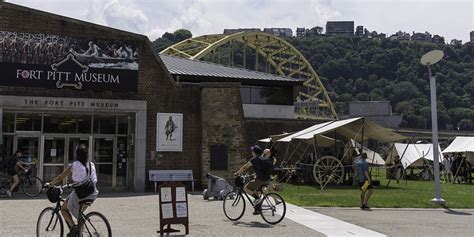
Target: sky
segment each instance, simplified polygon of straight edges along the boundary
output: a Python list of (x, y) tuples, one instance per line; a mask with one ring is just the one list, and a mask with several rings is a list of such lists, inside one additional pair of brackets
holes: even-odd
[(221, 34), (225, 28), (253, 28), (278, 27), (291, 28), (295, 34), (297, 26), (309, 28), (316, 26), (325, 27), (327, 21), (355, 21), (355, 26), (362, 25), (370, 31), (382, 32), (390, 35), (400, 30), (410, 33), (427, 31), (433, 34), (443, 35), (448, 43), (453, 39), (459, 39), (465, 42), (469, 41), (469, 33), (474, 30), (474, 0), (6, 0), (12, 3), (94, 23), (146, 35), (152, 40), (156, 39), (166, 32), (171, 32), (181, 28), (191, 30), (194, 36), (209, 34)]

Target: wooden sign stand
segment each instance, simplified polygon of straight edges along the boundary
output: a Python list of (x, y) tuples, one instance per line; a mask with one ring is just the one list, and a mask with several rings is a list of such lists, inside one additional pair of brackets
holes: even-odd
[[(164, 182), (159, 188), (159, 199), (160, 221), (160, 230), (156, 232), (162, 235), (165, 233), (176, 232), (180, 231), (170, 228), (171, 224), (183, 224), (185, 227), (186, 235), (189, 234), (189, 217), (188, 200), (187, 195), (186, 186), (179, 182)], [(168, 225), (166, 229), (164, 229), (164, 225)]]

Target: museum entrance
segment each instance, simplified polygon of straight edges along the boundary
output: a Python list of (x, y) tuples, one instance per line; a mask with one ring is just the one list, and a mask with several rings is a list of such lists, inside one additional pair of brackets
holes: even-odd
[[(128, 190), (130, 182), (131, 170), (129, 158), (133, 156), (133, 143), (129, 141), (133, 138), (133, 116), (125, 114), (120, 115), (116, 114), (105, 115), (85, 114), (71, 114), (36, 112), (27, 113), (3, 111), (3, 141), (2, 148), (5, 160), (19, 148), (22, 152), (22, 160), (32, 167), (33, 174), (48, 182), (58, 175), (75, 160), (75, 152), (78, 146), (83, 144), (88, 147), (90, 160), (95, 163), (98, 181), (98, 188), (103, 191)], [(65, 179), (65, 183), (72, 180)]]

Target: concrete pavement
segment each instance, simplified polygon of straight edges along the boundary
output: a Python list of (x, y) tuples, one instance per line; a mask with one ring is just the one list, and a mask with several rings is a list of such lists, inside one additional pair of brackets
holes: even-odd
[[(222, 201), (204, 201), (201, 195), (189, 195), (190, 236), (335, 236), (468, 236), (473, 236), (474, 230), (474, 210), (416, 209), (374, 209), (370, 211), (362, 211), (357, 208), (303, 208), (288, 204), (286, 217), (282, 222), (276, 225), (270, 225), (264, 222), (261, 216), (253, 216), (250, 205), (241, 219), (236, 222), (229, 221), (222, 212)], [(98, 211), (103, 213), (108, 219), (111, 224), (114, 236), (160, 236), (156, 232), (159, 228), (159, 218), (158, 195), (154, 194), (117, 193), (102, 195), (88, 211)], [(44, 196), (37, 198), (26, 198), (20, 194), (13, 199), (0, 199), (0, 237), (19, 236), (35, 236), (36, 220), (42, 209), (52, 205)], [(184, 226), (173, 225), (174, 228), (182, 231), (174, 235), (184, 235)]]
[(316, 212), (326, 215), (367, 228), (383, 233), (389, 236), (398, 237), (403, 237), (408, 236), (419, 237), (450, 236), (455, 237), (474, 236), (474, 209), (459, 209), (453, 210), (440, 208), (436, 209), (390, 208), (375, 208), (370, 211), (362, 211), (358, 208), (307, 208)]
[[(264, 222), (261, 216), (253, 216), (250, 207), (238, 222), (232, 222), (225, 217), (222, 207), (222, 201), (204, 201), (200, 195), (189, 195), (190, 236), (317, 236), (325, 236), (314, 230), (294, 222), (286, 218), (280, 223), (276, 225), (270, 225)], [(114, 236), (160, 236), (156, 232), (159, 228), (159, 217), (158, 194), (140, 194), (127, 193), (125, 194), (106, 194), (101, 196), (88, 211), (99, 211), (107, 217), (111, 225)], [(45, 197), (32, 199), (23, 197), (20, 193), (16, 199), (0, 199), (0, 237), (19, 236), (35, 236), (36, 221), (42, 209), (52, 205)], [(184, 234), (184, 225), (173, 225), (172, 228), (181, 230), (180, 234)]]

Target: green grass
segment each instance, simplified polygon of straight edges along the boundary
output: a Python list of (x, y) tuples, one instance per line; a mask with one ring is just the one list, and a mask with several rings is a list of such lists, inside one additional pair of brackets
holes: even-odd
[[(375, 186), (374, 193), (369, 201), (370, 207), (407, 208), (426, 208), (439, 207), (429, 202), (434, 196), (434, 181), (416, 181), (408, 180), (407, 185), (404, 180), (397, 184), (396, 180), (392, 180), (389, 187), (385, 186), (389, 180), (385, 178), (385, 170), (381, 168), (378, 175), (373, 175), (373, 180), (380, 180), (380, 186)], [(341, 207), (359, 207), (360, 191), (358, 188), (350, 186), (328, 186), (322, 191), (319, 186), (315, 184), (309, 185), (298, 185), (286, 184), (280, 194), (284, 197), (286, 201), (301, 206)], [(446, 205), (451, 208), (474, 208), (474, 185), (466, 184), (448, 184), (442, 183), (442, 198), (446, 200)], [(375, 168), (372, 173), (377, 173)]]

